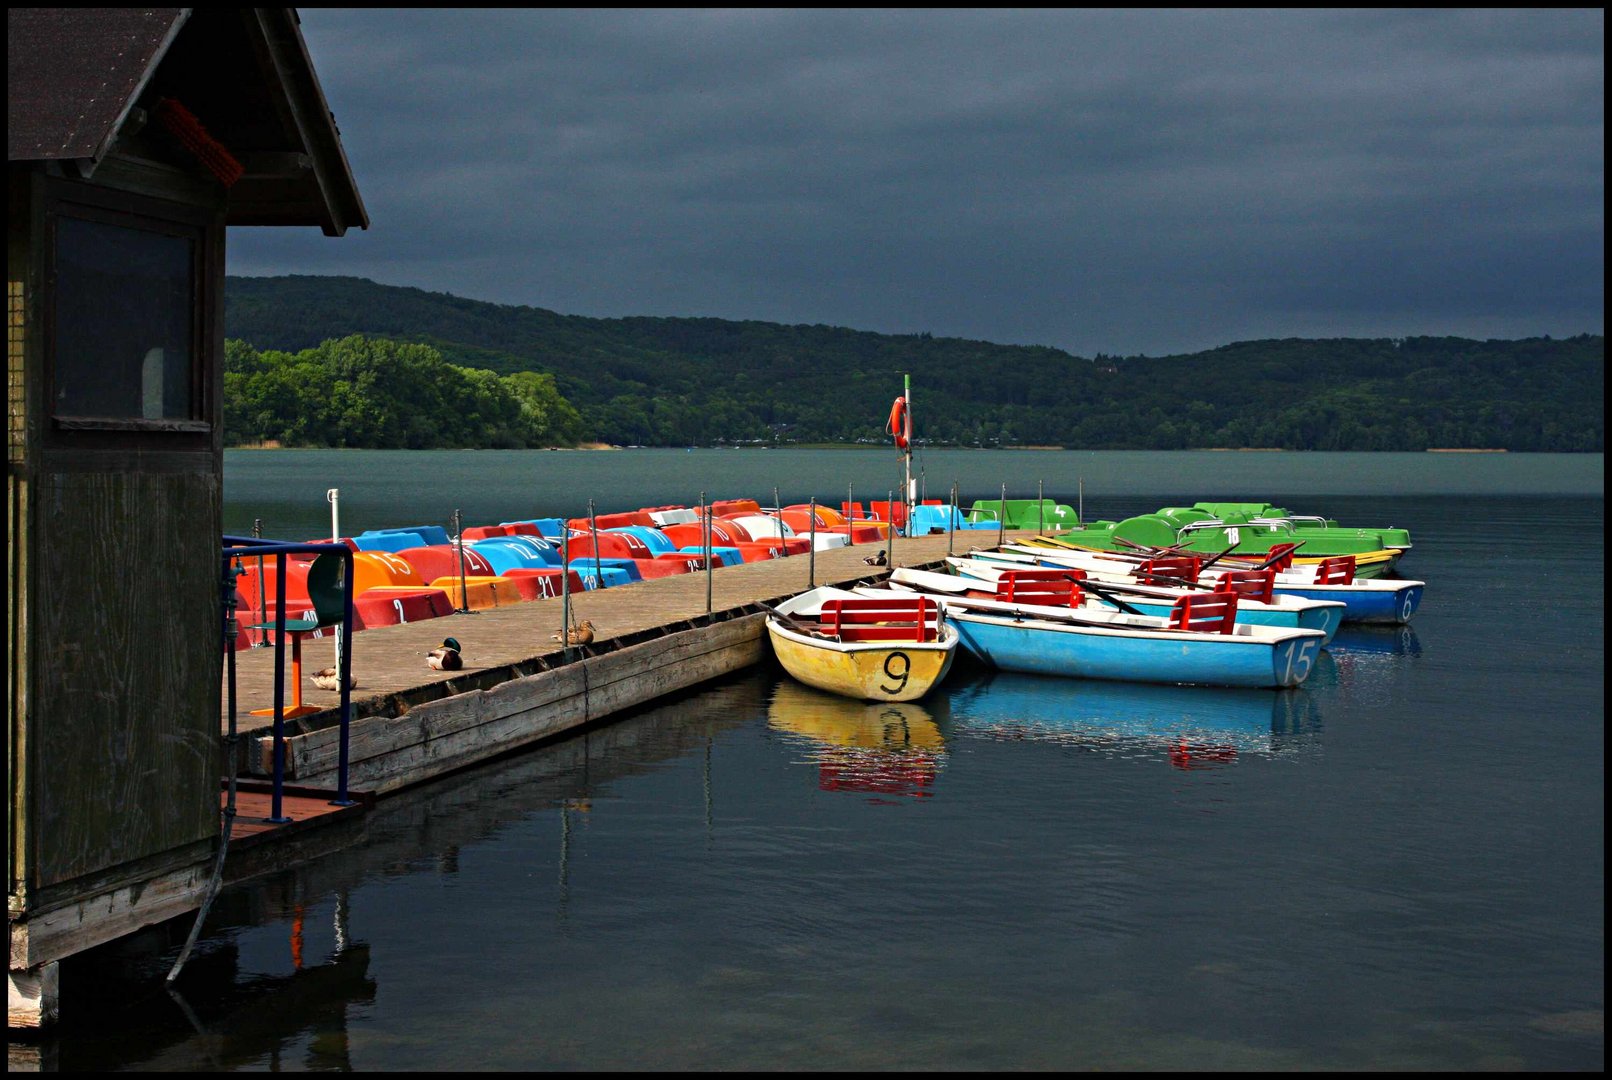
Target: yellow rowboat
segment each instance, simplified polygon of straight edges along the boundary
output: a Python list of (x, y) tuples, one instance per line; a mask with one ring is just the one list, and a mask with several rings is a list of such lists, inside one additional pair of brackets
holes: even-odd
[(854, 699), (904, 702), (920, 699), (949, 672), (959, 641), (958, 631), (944, 618), (943, 607), (933, 598), (888, 590), (888, 597), (824, 587), (807, 591), (771, 609), (766, 626), (775, 655), (791, 677), (810, 686)]

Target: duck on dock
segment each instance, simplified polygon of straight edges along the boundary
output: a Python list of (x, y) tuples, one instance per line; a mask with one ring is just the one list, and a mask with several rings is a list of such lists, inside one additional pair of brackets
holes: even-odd
[(448, 636), (440, 646), (427, 653), (427, 666), (432, 669), (439, 670), (458, 670), (462, 668), (463, 664), (460, 645), (456, 639)]
[[(328, 667), (315, 672), (311, 677), (312, 681), (317, 688), (328, 691), (335, 692), (340, 691), (340, 681), (338, 672), (335, 667)], [(348, 683), (349, 689), (357, 689), (356, 677), (349, 672)]]
[[(595, 630), (591, 621), (585, 620), (578, 625), (572, 627), (564, 636), (564, 643), (573, 646), (591, 643), (594, 639)], [(550, 636), (552, 641), (559, 642), (563, 639), (561, 633), (557, 632)]]

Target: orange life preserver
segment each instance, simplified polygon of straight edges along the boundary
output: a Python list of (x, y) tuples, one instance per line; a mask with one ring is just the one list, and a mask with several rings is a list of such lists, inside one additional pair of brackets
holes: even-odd
[(898, 396), (894, 401), (887, 425), (886, 431), (893, 436), (896, 446), (901, 449), (906, 449), (910, 444), (912, 433), (911, 417), (907, 407), (907, 402), (904, 396)]

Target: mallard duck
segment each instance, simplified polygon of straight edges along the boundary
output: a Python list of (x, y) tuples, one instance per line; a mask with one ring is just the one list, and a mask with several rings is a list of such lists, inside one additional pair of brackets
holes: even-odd
[(440, 670), (459, 670), (463, 665), (460, 649), (460, 645), (454, 637), (447, 637), (441, 645), (427, 653), (427, 664), (429, 668)]
[(871, 566), (883, 566), (887, 564), (886, 553), (885, 549), (880, 549), (875, 556), (869, 556), (864, 558), (864, 563)]
[[(594, 628), (591, 621), (585, 620), (578, 625), (573, 626), (569, 632), (564, 635), (564, 643), (573, 646), (591, 643), (594, 639)], [(562, 634), (557, 632), (551, 635), (551, 640), (558, 642), (562, 641)]]
[[(311, 677), (313, 684), (320, 689), (333, 692), (338, 692), (340, 688), (340, 681), (336, 667), (327, 667), (314, 673)], [(349, 690), (357, 687), (356, 677), (349, 672), (348, 682)]]

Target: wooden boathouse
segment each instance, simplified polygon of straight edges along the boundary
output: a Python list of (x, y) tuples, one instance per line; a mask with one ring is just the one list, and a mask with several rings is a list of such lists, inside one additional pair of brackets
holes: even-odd
[(369, 223), (293, 9), (8, 9), (8, 487), (9, 1025), (32, 1026), (52, 1018), (59, 959), (197, 907), (220, 833), (218, 728), (224, 261), (228, 225), (317, 226), (332, 237)]

